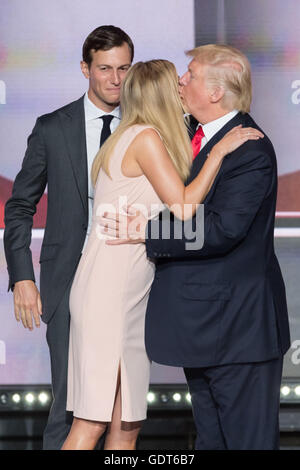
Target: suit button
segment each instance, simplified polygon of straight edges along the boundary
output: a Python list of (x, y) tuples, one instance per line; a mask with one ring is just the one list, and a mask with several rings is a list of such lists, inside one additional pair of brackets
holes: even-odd
[(82, 224), (82, 227), (85, 232), (87, 229), (87, 225), (86, 224)]

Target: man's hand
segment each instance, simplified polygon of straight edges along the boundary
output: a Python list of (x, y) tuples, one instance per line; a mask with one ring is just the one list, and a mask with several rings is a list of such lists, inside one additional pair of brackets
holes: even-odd
[(14, 308), (16, 320), (19, 322), (21, 318), (23, 324), (25, 328), (28, 328), (31, 332), (33, 329), (33, 319), (34, 319), (36, 327), (40, 327), (40, 317), (42, 314), (42, 305), (41, 301), (40, 294), (35, 284), (32, 280), (24, 280), (15, 283), (13, 292), (14, 298)]
[(124, 214), (105, 212), (100, 219), (101, 232), (108, 235), (117, 238), (114, 240), (106, 240), (106, 244), (110, 245), (131, 244), (145, 243), (145, 231), (148, 220), (142, 213), (129, 206), (128, 208), (124, 208)]

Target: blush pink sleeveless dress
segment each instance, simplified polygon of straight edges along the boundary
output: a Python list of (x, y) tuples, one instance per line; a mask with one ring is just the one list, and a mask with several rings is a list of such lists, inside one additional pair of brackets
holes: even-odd
[(115, 397), (118, 368), (120, 363), (121, 377), (121, 420), (130, 422), (146, 419), (147, 413), (147, 394), (149, 385), (150, 361), (145, 351), (144, 336), (144, 327), (147, 302), (150, 289), (154, 276), (155, 266), (146, 256), (145, 244), (139, 244), (110, 246), (104, 243), (109, 236), (100, 234), (99, 217), (105, 210), (112, 212), (114, 207), (119, 213), (119, 207), (125, 204), (141, 204), (146, 207), (150, 218), (155, 216), (164, 206), (148, 180), (144, 175), (137, 177), (125, 177), (121, 170), (122, 161), (128, 147), (138, 133), (151, 126), (134, 125), (123, 133), (113, 151), (110, 162), (111, 180), (101, 168), (95, 188), (92, 226), (86, 247), (81, 257), (73, 282), (70, 295), (70, 310), (71, 314), (69, 356), (67, 407), (76, 417), (99, 421), (111, 421)]

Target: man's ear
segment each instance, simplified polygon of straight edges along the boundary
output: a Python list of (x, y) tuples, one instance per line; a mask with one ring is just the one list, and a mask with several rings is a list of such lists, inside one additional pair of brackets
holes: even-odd
[(212, 88), (210, 92), (210, 99), (211, 103), (217, 103), (223, 99), (225, 92), (224, 88), (219, 86), (219, 87)]
[(90, 77), (88, 64), (84, 61), (81, 61), (80, 64), (81, 70), (84, 76), (88, 79)]

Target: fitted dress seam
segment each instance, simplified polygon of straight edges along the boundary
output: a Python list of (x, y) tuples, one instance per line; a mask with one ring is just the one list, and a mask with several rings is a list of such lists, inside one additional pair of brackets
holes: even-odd
[[(126, 287), (128, 283), (130, 268), (132, 268), (132, 264), (130, 263), (129, 262), (131, 257), (130, 256), (130, 249), (131, 245), (129, 245), (128, 248), (128, 257), (126, 274), (126, 278), (125, 287), (123, 292), (121, 304), (123, 308), (122, 323), (121, 333), (122, 335), (122, 341), (120, 341), (120, 349), (122, 353), (123, 351), (124, 330), (125, 320), (125, 316), (126, 314), (124, 306), (124, 300), (126, 291)], [(127, 420), (123, 418), (123, 411), (124, 411), (122, 406), (123, 400), (123, 392), (124, 388), (122, 386), (122, 359), (125, 367), (125, 362), (124, 358), (120, 353), (120, 360), (121, 368), (120, 366), (121, 396), (121, 421), (133, 422), (145, 419), (145, 417), (136, 419), (132, 421)], [(137, 181), (137, 185), (139, 184)], [(130, 406), (132, 405), (130, 402)]]
[[(125, 289), (127, 284), (128, 279), (129, 267), (128, 259), (130, 258), (129, 255), (130, 250), (128, 248), (127, 253), (127, 261), (126, 278), (126, 282), (124, 282), (124, 289), (121, 302), (121, 307), (123, 312), (122, 319), (122, 324), (120, 330), (120, 345), (118, 362), (116, 378), (115, 383), (115, 389), (114, 398), (116, 395), (116, 388), (118, 373), (118, 367), (120, 363), (120, 382), (121, 404), (121, 421), (126, 421), (123, 419), (123, 398), (124, 400), (123, 391), (122, 370), (122, 356), (123, 348), (124, 326), (124, 317), (125, 313), (123, 308), (124, 302)], [(113, 408), (112, 406), (111, 414), (111, 418), (112, 418)]]
[[(120, 346), (119, 353), (116, 370), (114, 382), (115, 383), (113, 396), (115, 400), (118, 374), (119, 364), (120, 366), (120, 382), (121, 404), (121, 421), (130, 422), (134, 422), (139, 420), (132, 421), (124, 418), (123, 414), (124, 410), (123, 405), (124, 401), (126, 402), (124, 395), (124, 384), (122, 378), (124, 378), (125, 371), (123, 371), (123, 364), (125, 369), (126, 369), (125, 365), (125, 361), (123, 356), (123, 352), (124, 346), (123, 348), (124, 332), (125, 318), (126, 312), (124, 306), (124, 301), (126, 290), (126, 286), (128, 285), (129, 273), (131, 266), (129, 262), (130, 258), (130, 244), (127, 250), (127, 258), (126, 279), (124, 283), (124, 288), (121, 303), (121, 308), (123, 313), (122, 318), (122, 324), (120, 330)], [(111, 420), (112, 416), (114, 407), (114, 401), (111, 410)], [(120, 174), (125, 178), (128, 178), (123, 175), (120, 170)], [(124, 157), (124, 154), (121, 160), (120, 167)], [(134, 177), (128, 179), (132, 179), (139, 178), (141, 177)], [(138, 185), (138, 180), (136, 185)]]

